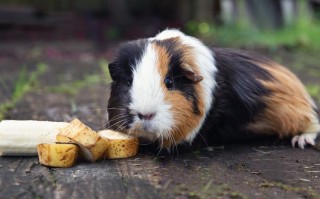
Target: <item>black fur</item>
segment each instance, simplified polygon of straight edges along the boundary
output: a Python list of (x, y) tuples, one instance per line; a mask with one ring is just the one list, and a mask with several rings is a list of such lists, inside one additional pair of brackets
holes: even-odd
[(144, 39), (132, 42), (128, 42), (124, 44), (119, 48), (117, 57), (114, 62), (109, 64), (109, 70), (113, 81), (112, 85), (111, 96), (109, 100), (108, 106), (109, 122), (106, 127), (116, 130), (120, 130), (123, 128), (129, 128), (129, 126), (132, 122), (133, 118), (129, 111), (127, 107), (131, 100), (129, 93), (133, 78), (132, 70), (136, 65), (136, 64), (141, 58), (145, 49), (146, 45), (148, 41)]
[(141, 58), (146, 47), (148, 41), (145, 39), (140, 39), (142, 40), (138, 40), (130, 42), (125, 43), (119, 48), (117, 57), (116, 58), (114, 62), (109, 64), (109, 69), (112, 80), (117, 82), (121, 82), (129, 84), (131, 83), (133, 78), (132, 75), (132, 70), (136, 65), (136, 64)]
[(113, 82), (112, 85), (111, 96), (109, 100), (108, 105), (109, 122), (106, 127), (116, 130), (120, 130), (124, 128), (128, 129), (130, 124), (133, 122), (133, 118), (129, 111), (129, 110), (126, 105), (128, 105), (130, 101), (130, 97), (129, 92), (130, 87), (128, 85), (122, 84), (118, 82)]
[(272, 93), (257, 80), (259, 79), (273, 81), (272, 75), (262, 68), (255, 64), (255, 62), (266, 63), (266, 64), (270, 61), (266, 58), (244, 52), (227, 49), (221, 49), (215, 48), (213, 50), (218, 70), (215, 78), (217, 82), (217, 86), (213, 92), (214, 100), (211, 110), (200, 133), (205, 136), (208, 142), (212, 141), (215, 142), (217, 138), (221, 138), (225, 141), (226, 140), (239, 139), (244, 137), (248, 138), (248, 133), (246, 128), (247, 124), (254, 121), (254, 117), (263, 111), (266, 105), (261, 97), (269, 95)]

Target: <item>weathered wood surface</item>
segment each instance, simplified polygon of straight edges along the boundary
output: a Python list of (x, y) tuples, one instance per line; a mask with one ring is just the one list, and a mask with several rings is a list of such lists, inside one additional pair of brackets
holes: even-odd
[(238, 146), (226, 146), (222, 148), (208, 148), (204, 150), (174, 156), (169, 155), (157, 157), (151, 154), (144, 152), (133, 158), (118, 160), (105, 160), (94, 163), (81, 162), (70, 168), (50, 168), (40, 165), (36, 157), (0, 157), (0, 198), (112, 198), (225, 198), (320, 198), (320, 152), (314, 149), (299, 150), (290, 148), (290, 146), (278, 146), (258, 147), (242, 145)]

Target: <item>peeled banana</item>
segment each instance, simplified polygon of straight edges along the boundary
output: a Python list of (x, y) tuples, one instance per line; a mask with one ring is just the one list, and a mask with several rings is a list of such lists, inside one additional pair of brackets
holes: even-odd
[(37, 145), (41, 143), (56, 143), (56, 136), (58, 133), (60, 128), (62, 128), (68, 125), (68, 123), (62, 122), (38, 121), (28, 120), (24, 121), (12, 120), (4, 120), (0, 122), (0, 156), (37, 156)]

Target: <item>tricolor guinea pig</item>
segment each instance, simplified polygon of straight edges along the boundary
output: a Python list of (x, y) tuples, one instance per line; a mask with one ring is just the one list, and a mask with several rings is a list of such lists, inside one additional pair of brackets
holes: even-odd
[(319, 115), (315, 104), (297, 77), (287, 69), (279, 64), (267, 58), (251, 53), (231, 49), (209, 48), (200, 41), (177, 30), (169, 29), (159, 33), (154, 37), (127, 42), (120, 46), (116, 58), (109, 66), (110, 73), (113, 81), (108, 106), (108, 118), (109, 128), (159, 142), (160, 147), (166, 148), (183, 143), (192, 143), (199, 135), (209, 142), (217, 133), (223, 137), (230, 137), (237, 136), (241, 138), (254, 135), (276, 136), (280, 138), (291, 138), (292, 144), (303, 148), (307, 145), (314, 145), (317, 135), (320, 131)]

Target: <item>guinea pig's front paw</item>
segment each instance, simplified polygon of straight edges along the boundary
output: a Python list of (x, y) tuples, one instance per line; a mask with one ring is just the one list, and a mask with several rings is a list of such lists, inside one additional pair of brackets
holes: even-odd
[(306, 145), (315, 145), (315, 140), (317, 137), (317, 133), (305, 133), (303, 134), (294, 136), (291, 140), (292, 147), (295, 147), (297, 145), (300, 147), (298, 148), (304, 149)]

